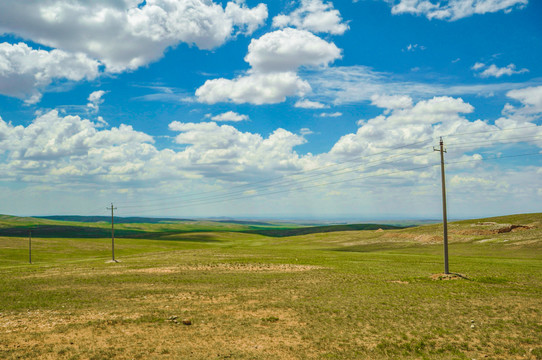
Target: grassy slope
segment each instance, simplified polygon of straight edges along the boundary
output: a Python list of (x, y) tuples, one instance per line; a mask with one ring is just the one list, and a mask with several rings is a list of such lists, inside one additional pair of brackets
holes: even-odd
[[(542, 359), (542, 213), (483, 220), (501, 223), (528, 224), (533, 228), (506, 233), (491, 233), (497, 225), (476, 225), (479, 221), (466, 221), (450, 224), (450, 269), (465, 275), (469, 280), (432, 281), (430, 275), (442, 271), (440, 225), (386, 231), (356, 231), (310, 234), (288, 238), (271, 238), (256, 234), (224, 232), (173, 233), (163, 238), (172, 241), (117, 239), (116, 250), (121, 263), (108, 263), (110, 239), (34, 239), (35, 265), (25, 265), (27, 239), (0, 237), (0, 358), (195, 358), (247, 358), (269, 359), (300, 358), (373, 359), (390, 358), (466, 359), (487, 357), (493, 359)], [(193, 325), (187, 326), (168, 320), (172, 316), (192, 319)]]
[[(284, 237), (323, 232), (350, 231), (381, 228), (386, 229), (396, 228), (395, 226), (374, 224), (330, 225), (324, 226), (312, 226), (308, 227), (297, 224), (285, 223), (263, 223), (244, 221), (197, 221), (193, 220), (173, 221), (154, 221), (150, 223), (142, 223), (139, 218), (135, 218), (134, 222), (126, 222), (131, 218), (123, 218), (122, 222), (115, 224), (115, 236), (127, 238), (147, 238), (160, 239), (178, 233), (231, 231), (251, 233), (274, 237)], [(28, 236), (31, 230), (33, 237), (54, 238), (103, 238), (111, 235), (110, 223), (105, 222), (73, 221), (38, 218), (25, 218), (0, 215), (0, 236), (6, 236), (23, 237)], [(77, 218), (68, 216), (59, 218)]]

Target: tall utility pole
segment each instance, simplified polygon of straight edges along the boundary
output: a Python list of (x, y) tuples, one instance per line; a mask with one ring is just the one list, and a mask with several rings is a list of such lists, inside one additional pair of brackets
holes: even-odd
[(434, 151), (439, 151), (441, 160), (441, 171), (442, 193), (443, 217), (443, 226), (444, 248), (444, 269), (445, 267), (444, 273), (449, 275), (448, 254), (448, 242), (447, 219), (446, 192), (445, 181), (445, 172), (444, 153), (447, 151), (444, 149), (443, 140), (440, 136), (440, 148), (434, 148)]
[(118, 209), (114, 207), (112, 202), (110, 208), (106, 208), (107, 210), (111, 210), (111, 216), (112, 234), (112, 261), (114, 262), (118, 262), (115, 260), (114, 243), (114, 210)]

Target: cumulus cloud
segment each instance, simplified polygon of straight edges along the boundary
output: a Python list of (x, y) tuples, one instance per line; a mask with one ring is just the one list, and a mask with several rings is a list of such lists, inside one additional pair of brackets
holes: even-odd
[(58, 50), (45, 51), (33, 49), (24, 43), (13, 44), (5, 43), (0, 43), (0, 93), (21, 99), (30, 104), (38, 102), (41, 98), (42, 91), (55, 80), (63, 80), (79, 81), (84, 79), (91, 80), (99, 76), (99, 63), (81, 53), (73, 54)]
[(308, 131), (302, 131), (302, 136), (279, 128), (266, 137), (256, 133), (242, 132), (229, 125), (219, 125), (215, 122), (191, 123), (172, 122), (168, 128), (176, 133), (175, 142), (184, 146), (182, 150), (175, 151), (167, 148), (160, 150), (154, 147), (154, 138), (127, 125), (105, 129), (90, 120), (70, 115), (62, 116), (56, 109), (37, 116), (29, 126), (15, 126), (0, 119), (0, 171), (2, 179), (6, 180), (58, 184), (103, 184), (138, 183), (142, 187), (153, 186), (162, 181), (180, 182), (188, 178), (220, 179), (235, 182), (244, 181), (277, 173), (299, 171), (313, 162), (312, 155), (299, 156), (293, 148), (306, 142), (303, 136)]
[(273, 22), (274, 27), (282, 28), (290, 26), (311, 31), (317, 33), (328, 33), (336, 35), (342, 35), (349, 27), (342, 19), (340, 12), (334, 8), (332, 2), (324, 2), (321, 0), (301, 0), (300, 7), (289, 14), (281, 14), (274, 17)]
[(513, 90), (509, 91), (507, 94), (508, 97), (515, 99), (521, 102), (526, 106), (530, 108), (533, 112), (537, 112), (542, 113), (542, 86), (538, 86), (536, 87), (529, 87), (521, 89)]
[(98, 112), (99, 111), (99, 107), (104, 101), (103, 96), (106, 92), (102, 90), (98, 90), (91, 93), (88, 98), (87, 108), (88, 108), (94, 112)]
[(97, 148), (108, 147), (133, 142), (153, 143), (153, 139), (148, 135), (140, 132), (134, 131), (132, 127), (127, 125), (122, 125), (118, 128), (99, 131), (96, 124), (86, 119), (82, 119), (78, 116), (69, 116), (61, 117), (56, 109), (37, 117), (28, 127), (18, 126), (13, 126), (0, 120), (0, 126), (3, 139), (0, 143), (0, 150), (9, 151), (11, 159), (27, 160), (53, 160), (65, 157), (86, 155)]
[(449, 21), (453, 21), (479, 14), (493, 13), (501, 11), (509, 12), (516, 8), (521, 9), (527, 5), (528, 0), (447, 0), (436, 3), (426, 0), (407, 0), (391, 1), (385, 0), (394, 5), (392, 6), (392, 14), (402, 14), (406, 13), (425, 16), (429, 19), (436, 19)]
[(257, 72), (273, 72), (294, 71), (301, 66), (325, 66), (337, 59), (341, 57), (341, 50), (334, 44), (326, 41), (318, 37), (307, 31), (289, 28), (281, 30), (278, 30), (264, 35), (258, 39), (252, 40), (248, 48), (248, 53), (244, 60), (251, 65), (252, 71)]
[(21, 2), (0, 2), (0, 33), (10, 33), (50, 47), (73, 53), (82, 53), (105, 64), (107, 71), (116, 72), (137, 68), (160, 58), (166, 49), (181, 43), (193, 44), (202, 49), (214, 49), (239, 33), (250, 34), (262, 24), (267, 17), (267, 8), (264, 3), (250, 9), (243, 2), (228, 2), (225, 7), (208, 0), (150, 0), (143, 3), (134, 0), (89, 2), (80, 0), (67, 2), (56, 0), (47, 1), (32, 0)]
[(293, 72), (278, 73), (252, 74), (246, 76), (241, 76), (232, 80), (221, 78), (217, 79), (207, 80), (201, 87), (196, 90), (196, 94), (198, 101), (210, 104), (221, 102), (230, 101), (234, 103), (249, 103), (258, 105), (265, 104), (271, 104), (285, 101), (287, 96), (303, 96), (311, 90), (310, 85), (305, 81), (301, 79)]
[(334, 112), (332, 113), (322, 113), (318, 115), (321, 117), (339, 117), (343, 115), (341, 112)]
[[(331, 153), (343, 156), (349, 156), (363, 154), (372, 154), (387, 148), (392, 144), (399, 146), (433, 138), (437, 134), (443, 135), (451, 133), (459, 128), (463, 130), (468, 127), (472, 129), (472, 124), (459, 114), (464, 113), (469, 113), (474, 110), (472, 106), (461, 99), (446, 97), (438, 97), (428, 100), (422, 100), (412, 106), (412, 99), (388, 97), (390, 106), (384, 114), (363, 122), (356, 133), (343, 136), (332, 148)], [(472, 123), (478, 126), (483, 124)], [(380, 105), (384, 106), (385, 100)]]
[(307, 99), (302, 99), (304, 100), (298, 100), (294, 105), (294, 107), (298, 108), (313, 109), (320, 109), (327, 108), (328, 106), (319, 102), (312, 101)]
[(175, 121), (169, 125), (170, 130), (180, 132), (175, 138), (176, 143), (189, 145), (182, 154), (190, 160), (190, 165), (195, 170), (212, 177), (234, 180), (239, 180), (238, 176), (239, 172), (244, 172), (244, 176), (255, 176), (263, 172), (274, 171), (293, 171), (301, 169), (307, 163), (307, 159), (302, 159), (292, 148), (307, 142), (303, 137), (280, 128), (276, 130), (266, 138), (258, 134), (240, 131), (229, 125), (218, 125), (214, 122), (196, 123), (183, 123)]
[[(359, 122), (359, 130), (355, 133), (344, 135), (333, 147), (330, 154), (340, 158), (375, 154), (390, 148), (391, 144), (395, 147), (434, 141), (441, 136), (445, 137), (450, 150), (447, 157), (458, 160), (481, 159), (477, 154), (471, 155), (467, 158), (461, 158), (466, 152), (489, 146), (496, 146), (501, 142), (507, 142), (509, 137), (533, 136), (542, 133), (542, 127), (536, 125), (514, 115), (497, 119), (493, 124), (480, 120), (471, 121), (463, 115), (474, 112), (473, 106), (458, 98), (442, 96), (420, 101), (414, 104), (412, 99), (393, 97), (385, 97), (379, 96), (375, 101), (382, 101), (379, 106), (385, 108), (384, 113), (369, 120)], [(513, 96), (526, 102), (537, 103), (537, 89), (526, 89), (524, 93), (511, 92)], [(431, 155), (429, 149), (421, 149), (421, 157), (413, 157), (404, 159), (408, 164), (417, 163), (423, 164), (428, 162)], [(469, 134), (469, 142), (460, 141), (459, 151), (454, 149), (457, 139), (456, 134)], [(536, 139), (526, 140), (542, 148), (542, 142)], [(501, 132), (497, 130), (517, 128), (515, 132)], [(389, 107), (385, 109), (386, 101)]]
[(231, 111), (229, 111), (224, 113), (217, 115), (211, 117), (212, 120), (220, 122), (221, 121), (230, 121), (235, 122), (244, 121), (249, 119), (248, 115), (244, 115)]
[(232, 80), (223, 78), (207, 80), (195, 93), (198, 101), (211, 104), (229, 101), (236, 103), (267, 104), (282, 102), (289, 96), (303, 96), (312, 90), (309, 83), (299, 78), (295, 70), (302, 66), (325, 66), (341, 56), (341, 51), (334, 44), (327, 42), (305, 30), (298, 30), (289, 28), (272, 32), (251, 41), (245, 60), (252, 66), (248, 73)]
[[(415, 188), (417, 200), (423, 192), (438, 193), (434, 188), (438, 180), (438, 155), (431, 150), (439, 136), (444, 136), (448, 150), (447, 158), (456, 192), (462, 192), (462, 185), (477, 194), (486, 179), (499, 189), (510, 188), (508, 195), (530, 197), (529, 186), (539, 173), (539, 168), (528, 166), (505, 172), (494, 167), (488, 168), (481, 165), (488, 147), (523, 137), (542, 135), (542, 126), (526, 122), (518, 109), (542, 109), (540, 86), (508, 92), (509, 97), (521, 104), (516, 111), (494, 121), (470, 120), (466, 117), (474, 112), (474, 108), (462, 99), (442, 96), (419, 101), (395, 95), (377, 95), (372, 101), (383, 110), (380, 115), (360, 123), (356, 132), (342, 136), (329, 152), (315, 155), (296, 153), (296, 147), (306, 143), (304, 136), (312, 132), (306, 128), (300, 129), (298, 134), (279, 128), (267, 135), (241, 131), (230, 125), (222, 125), (215, 122), (190, 123), (175, 121), (168, 126), (174, 134), (175, 148), (156, 149), (151, 136), (125, 125), (103, 130), (94, 122), (75, 116), (64, 116), (53, 110), (38, 116), (28, 126), (15, 126), (0, 119), (0, 176), (2, 180), (25, 183), (44, 183), (64, 191), (71, 186), (78, 193), (104, 187), (122, 190), (126, 183), (135, 193), (152, 187), (152, 193), (162, 190), (169, 195), (173, 189), (179, 194), (193, 194), (206, 186), (221, 190), (233, 184), (243, 184), (284, 175), (289, 183), (313, 186), (306, 194), (323, 206), (321, 191), (329, 192), (328, 183), (333, 185), (333, 191), (346, 194), (351, 201), (353, 194), (363, 194), (363, 198), (380, 193), (374, 200), (404, 199)], [(296, 183), (304, 178), (298, 172), (340, 164), (339, 170), (325, 173), (311, 173), (310, 182)], [(525, 140), (540, 148), (542, 144), (539, 140)], [(483, 188), (483, 196), (491, 198), (488, 188)], [(467, 141), (456, 134), (470, 134)], [(258, 194), (248, 187), (248, 194)], [(513, 131), (496, 131), (511, 128), (517, 129)], [(411, 170), (426, 165), (424, 170)], [(353, 178), (364, 181), (347, 182)]]
[(538, 86), (534, 87), (530, 87), (508, 91), (506, 95), (510, 98), (520, 102), (523, 106), (517, 107), (510, 104), (506, 104), (503, 110), (503, 114), (518, 117), (526, 121), (530, 121), (536, 118), (542, 114), (542, 86)]
[(385, 95), (375, 94), (371, 96), (371, 103), (376, 106), (387, 109), (403, 109), (412, 107), (412, 98), (406, 95)]
[(500, 68), (493, 64), (487, 66), (486, 64), (477, 62), (472, 66), (472, 70), (478, 71), (478, 76), (485, 78), (490, 77), (494, 77), (498, 78), (504, 75), (510, 76), (516, 74), (520, 74), (525, 73), (530, 71), (527, 69), (522, 69), (516, 70), (516, 65), (512, 63), (504, 67)]

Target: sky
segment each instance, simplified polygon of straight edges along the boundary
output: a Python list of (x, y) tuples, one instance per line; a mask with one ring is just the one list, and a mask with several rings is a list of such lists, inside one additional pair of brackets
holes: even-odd
[(293, 0), (214, 0), (0, 0), (0, 213), (15, 215), (107, 215), (112, 202), (118, 216), (214, 217), (353, 220), (441, 218), (442, 207), (439, 142), (442, 137), (445, 149), (448, 216), (455, 219), (542, 211), (542, 1), (530, 0)]

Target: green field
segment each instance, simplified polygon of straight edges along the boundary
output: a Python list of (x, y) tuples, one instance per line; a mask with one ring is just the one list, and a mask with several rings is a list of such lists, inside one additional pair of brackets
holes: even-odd
[[(111, 241), (107, 236), (108, 223), (61, 222), (43, 219), (0, 217), (0, 229), (21, 229), (21, 236), (0, 236), (0, 358), (91, 359), (502, 359), (542, 359), (542, 214), (527, 214), (496, 218), (450, 223), (450, 271), (461, 274), (450, 280), (442, 280), (442, 225), (428, 225), (396, 230), (343, 228), (321, 229), (283, 224), (259, 225), (209, 222), (135, 223), (118, 224), (119, 238), (115, 241), (118, 263), (109, 262)], [(50, 229), (48, 236), (32, 238), (33, 264), (28, 264), (28, 237), (23, 233), (40, 227)]]

